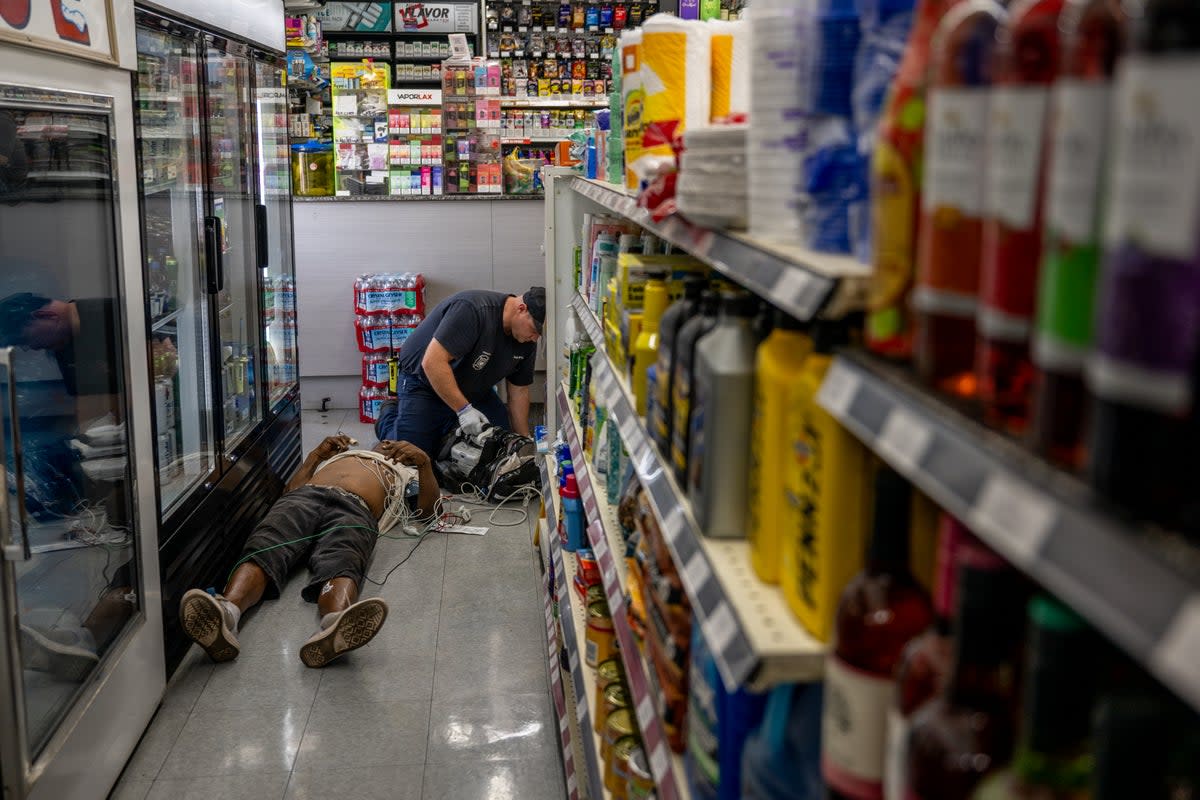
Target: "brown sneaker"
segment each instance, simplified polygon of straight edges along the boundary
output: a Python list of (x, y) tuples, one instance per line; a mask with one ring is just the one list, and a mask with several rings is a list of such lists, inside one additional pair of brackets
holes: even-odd
[(343, 654), (366, 644), (375, 636), (382, 627), (388, 612), (387, 604), (380, 598), (370, 598), (353, 604), (338, 614), (331, 622), (316, 633), (300, 649), (300, 658), (306, 666), (314, 668), (322, 667)]
[(229, 620), (220, 601), (215, 597), (200, 589), (190, 589), (182, 598), (180, 608), (180, 619), (185, 633), (205, 650), (208, 656), (215, 662), (224, 662), (236, 658), (240, 651), (240, 646)]

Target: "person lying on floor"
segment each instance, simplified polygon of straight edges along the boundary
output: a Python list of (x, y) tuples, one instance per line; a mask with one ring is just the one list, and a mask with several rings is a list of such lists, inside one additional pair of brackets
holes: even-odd
[(422, 517), (432, 517), (440, 490), (427, 453), (407, 442), (381, 441), (373, 450), (349, 449), (354, 442), (346, 435), (329, 436), (309, 454), (279, 499), (253, 531), (223, 592), (215, 596), (197, 588), (188, 591), (181, 600), (180, 617), (184, 630), (216, 663), (232, 660), (241, 652), (236, 632), (242, 614), (263, 599), (277, 599), (292, 569), (306, 558), (312, 578), (300, 595), (318, 606), (320, 627), (299, 650), (304, 665), (319, 668), (345, 653), (366, 644), (381, 629), (389, 609), (381, 598), (357, 600), (377, 538), (411, 513), (414, 506)]

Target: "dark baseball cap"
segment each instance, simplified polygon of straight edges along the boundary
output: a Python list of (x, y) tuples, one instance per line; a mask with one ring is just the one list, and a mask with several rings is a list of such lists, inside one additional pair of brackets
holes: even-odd
[(539, 334), (542, 334), (546, 313), (545, 288), (540, 286), (532, 286), (522, 297), (522, 301), (527, 307), (536, 325)]

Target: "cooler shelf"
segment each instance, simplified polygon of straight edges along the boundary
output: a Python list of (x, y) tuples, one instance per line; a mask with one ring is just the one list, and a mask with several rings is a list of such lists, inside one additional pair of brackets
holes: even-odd
[(636, 412), (630, 388), (605, 356), (605, 343), (599, 321), (580, 295), (576, 294), (571, 303), (598, 352), (592, 363), (599, 399), (605, 404), (618, 427), (637, 474), (647, 492), (692, 605), (727, 688), (732, 692), (744, 685), (757, 691), (784, 682), (808, 682), (821, 679), (827, 648), (801, 626), (789, 608), (780, 589), (760, 581), (751, 568), (748, 541), (712, 539), (703, 536), (692, 514), (689, 501), (674, 479), (672, 467), (658, 452)]
[[(599, 756), (599, 738), (593, 729), (595, 672), (582, 657), (581, 647), (586, 629), (586, 611), (578, 601), (572, 603), (571, 588), (576, 570), (574, 559), (563, 559), (557, 531), (557, 492), (551, 492), (546, 458), (540, 464), (546, 502), (547, 520), (542, 532), (543, 552), (548, 550), (556, 579), (556, 595), (571, 678), (570, 684), (564, 686), (561, 680), (560, 649), (548, 584), (544, 586), (546, 598), (545, 610), (549, 646), (548, 651), (552, 697), (559, 712), (560, 728), (568, 795), (576, 800), (580, 797), (577, 771), (572, 752), (583, 751), (587, 797), (600, 800), (610, 797), (603, 786), (603, 769)], [(573, 695), (577, 727), (571, 725), (571, 715), (559, 705), (566, 695)], [(572, 734), (576, 735), (578, 747), (572, 747)]]
[(617, 525), (615, 511), (605, 500), (604, 489), (597, 480), (581, 446), (577, 421), (572, 412), (565, 388), (560, 386), (557, 396), (560, 416), (572, 456), (575, 471), (587, 523), (588, 540), (601, 571), (602, 581), (617, 637), (631, 697), (646, 753), (661, 800), (688, 799), (685, 776), (668, 745), (656, 701), (662, 695), (655, 684), (652, 671), (643, 657), (627, 618), (626, 589), (628, 585), (623, 545)]
[(1070, 605), (1194, 707), (1200, 707), (1200, 551), (1174, 535), (1132, 527), (1104, 508), (1096, 496), (1076, 478), (1038, 459), (1009, 439), (991, 431), (916, 382), (907, 372), (860, 353), (837, 356), (821, 387), (818, 402), (872, 450), (1014, 564)]
[(659, 223), (618, 185), (574, 176), (569, 185), (572, 190), (614, 213), (635, 223), (692, 255), (800, 320), (810, 320), (818, 316), (838, 317), (849, 311), (863, 308), (871, 268), (848, 256), (821, 253), (794, 246), (782, 245), (756, 239), (746, 234), (706, 228), (689, 223), (677, 214)]

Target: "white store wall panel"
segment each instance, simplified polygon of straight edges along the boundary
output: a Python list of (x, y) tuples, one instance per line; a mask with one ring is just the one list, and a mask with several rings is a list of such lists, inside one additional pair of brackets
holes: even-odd
[[(355, 342), (352, 286), (359, 274), (392, 271), (421, 271), (427, 281), (427, 301), (430, 307), (460, 290), (484, 288), (517, 293), (542, 282), (543, 269), (540, 251), (543, 205), (538, 201), (430, 201), (328, 202), (298, 202), (293, 204), (301, 377), (307, 379), (345, 377), (351, 379), (356, 404), (361, 356)], [(321, 393), (302, 391), (305, 408), (318, 405), (322, 396), (347, 394), (336, 385), (321, 381)]]

